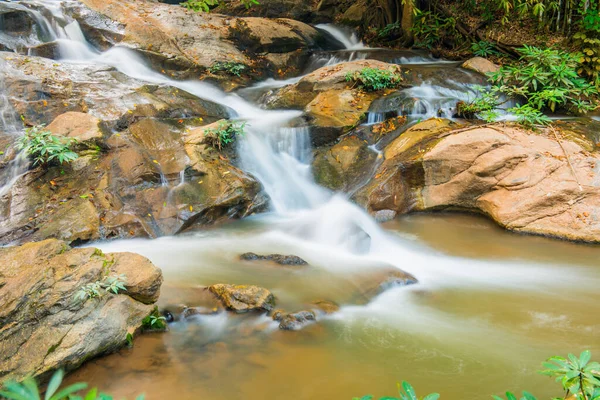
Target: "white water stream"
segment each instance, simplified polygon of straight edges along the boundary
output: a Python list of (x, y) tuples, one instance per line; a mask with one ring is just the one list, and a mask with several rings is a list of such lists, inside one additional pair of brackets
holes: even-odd
[[(251, 236), (233, 233), (214, 236), (204, 233), (183, 237), (120, 241), (95, 244), (105, 251), (133, 251), (148, 256), (164, 270), (166, 276), (182, 273), (183, 258), (202, 257), (202, 251), (223, 255), (245, 251), (264, 252), (285, 252), (302, 257), (314, 266), (335, 274), (348, 274), (367, 270), (375, 265), (386, 265), (405, 270), (418, 278), (420, 284), (390, 289), (365, 306), (347, 305), (332, 318), (348, 321), (366, 321), (371, 318), (396, 329), (444, 339), (449, 342), (468, 342), (475, 331), (497, 339), (497, 343), (518, 342), (519, 338), (509, 333), (495, 331), (491, 326), (467, 319), (458, 322), (450, 315), (422, 304), (413, 296), (416, 291), (435, 292), (439, 290), (484, 288), (488, 290), (504, 290), (542, 293), (559, 291), (572, 286), (591, 293), (600, 285), (597, 275), (590, 275), (590, 271), (558, 266), (549, 275), (543, 265), (520, 262), (495, 262), (442, 255), (404, 238), (400, 238), (381, 228), (372, 217), (341, 194), (333, 194), (314, 183), (310, 167), (311, 151), (308, 128), (290, 128), (288, 123), (301, 115), (300, 111), (266, 111), (235, 94), (228, 94), (207, 83), (195, 81), (174, 81), (150, 69), (133, 50), (123, 47), (115, 47), (105, 52), (98, 51), (88, 43), (76, 22), (61, 14), (56, 2), (44, 2), (55, 19), (44, 22), (58, 41), (63, 62), (109, 65), (131, 77), (142, 81), (173, 86), (232, 109), (231, 117), (246, 120), (248, 133), (238, 145), (243, 168), (259, 178), (271, 200), (272, 212), (255, 218), (267, 228)], [(438, 103), (448, 103), (464, 96), (425, 85), (407, 90), (417, 99), (414, 113), (426, 117), (437, 114)], [(327, 25), (319, 25), (350, 49), (364, 49), (361, 42)], [(285, 81), (267, 81), (261, 84), (273, 87), (295, 82), (298, 77)], [(498, 349), (482, 348), (481, 351), (499, 353)], [(223, 324), (215, 324), (213, 330), (218, 333)], [(6, 102), (0, 98), (0, 106)]]

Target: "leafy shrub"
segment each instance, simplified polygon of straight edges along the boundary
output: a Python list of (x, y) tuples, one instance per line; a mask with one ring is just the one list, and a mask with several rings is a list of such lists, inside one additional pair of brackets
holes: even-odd
[(474, 55), (482, 57), (488, 57), (491, 55), (495, 55), (499, 54), (494, 44), (490, 42), (486, 41), (478, 41), (480, 42), (475, 42), (471, 44), (471, 49)]
[(126, 283), (126, 276), (123, 274), (117, 275), (105, 276), (102, 280), (87, 284), (81, 287), (76, 293), (74, 297), (76, 301), (81, 301), (85, 302), (87, 299), (94, 298), (101, 298), (107, 293), (113, 292), (111, 293), (117, 294), (121, 291), (126, 291), (125, 285)]
[(208, 70), (212, 73), (225, 72), (235, 76), (240, 77), (242, 72), (247, 68), (244, 64), (232, 62), (215, 62)]
[(160, 315), (157, 307), (154, 307), (151, 313), (142, 320), (142, 328), (145, 330), (165, 330), (166, 326), (166, 318)]
[[(64, 377), (64, 371), (58, 370), (53, 375), (43, 396), (43, 400), (113, 400), (112, 396), (102, 393), (98, 393), (98, 389), (94, 388), (88, 391), (84, 397), (75, 394), (89, 387), (87, 383), (76, 383), (64, 388), (59, 391), (60, 386)], [(42, 399), (42, 395), (37, 384), (33, 378), (28, 377), (21, 383), (13, 382), (9, 382), (4, 385), (0, 391), (0, 396), (9, 400), (38, 400)], [(144, 395), (140, 395), (135, 400), (144, 400)]]
[(386, 25), (384, 28), (380, 29), (377, 35), (380, 38), (384, 38), (388, 36), (392, 33), (400, 30), (401, 28), (401, 24), (400, 22), (397, 22)]
[(367, 67), (353, 73), (350, 72), (345, 75), (346, 81), (353, 81), (359, 84), (361, 88), (367, 91), (376, 91), (388, 88), (394, 88), (398, 86), (402, 80), (402, 76), (394, 70), (385, 70), (374, 68), (369, 68)]
[[(420, 400), (417, 396), (413, 387), (407, 382), (402, 382), (402, 385), (398, 384), (399, 397), (383, 397), (379, 400)], [(437, 400), (440, 396), (436, 393), (432, 393), (421, 399), (424, 400)], [(359, 398), (355, 398), (352, 400), (372, 400), (374, 396), (370, 395)]]
[(60, 164), (69, 163), (78, 158), (78, 154), (69, 149), (75, 140), (57, 136), (46, 130), (41, 125), (25, 129), (25, 135), (20, 137), (17, 146), (19, 150), (23, 150), (29, 156), (33, 158), (33, 165), (44, 165), (54, 163)]
[[(219, 0), (188, 0), (180, 4), (183, 6), (194, 11), (199, 12), (209, 12), (211, 8), (216, 6), (219, 4)], [(253, 5), (260, 3), (256, 0), (239, 0), (246, 8), (250, 8)]]
[(520, 63), (503, 67), (497, 72), (490, 75), (491, 82), (496, 85), (501, 93), (514, 98), (523, 98), (534, 108), (540, 111), (548, 109), (553, 112), (560, 108), (567, 111), (586, 112), (595, 108), (588, 99), (598, 94), (597, 89), (578, 75), (577, 70), (580, 65), (581, 55), (569, 53), (554, 49), (540, 49), (535, 47), (525, 46), (518, 50), (521, 55)]
[(502, 67), (498, 72), (491, 74), (489, 80), (493, 84), (491, 88), (486, 90), (479, 88), (479, 94), (472, 102), (460, 104), (457, 108), (460, 116), (467, 118), (480, 117), (490, 122), (498, 117), (497, 108), (502, 104), (501, 97), (518, 100), (522, 104), (506, 110), (515, 114), (519, 123), (527, 127), (531, 128), (537, 125), (548, 125), (551, 121), (543, 112), (562, 110), (574, 113), (585, 113), (596, 108), (591, 99), (598, 95), (598, 90), (578, 75), (577, 69), (580, 65), (580, 55), (565, 52), (553, 49), (542, 49), (526, 46), (518, 51), (523, 55), (519, 63)]
[(216, 128), (209, 128), (204, 131), (205, 137), (204, 142), (214, 148), (221, 149), (228, 146), (234, 142), (237, 136), (243, 136), (246, 123), (245, 122), (225, 121), (220, 121)]
[(424, 47), (430, 49), (440, 44), (444, 37), (454, 37), (459, 36), (458, 32), (456, 29), (456, 20), (450, 17), (448, 18), (443, 17), (436, 13), (431, 11), (423, 11), (415, 8), (415, 19), (413, 24), (412, 31), (415, 37), (415, 45), (419, 47)]
[(588, 7), (584, 13), (580, 23), (580, 31), (576, 33), (573, 37), (575, 45), (582, 50), (582, 58), (578, 73), (585, 76), (600, 90), (600, 6), (596, 3), (590, 3)]

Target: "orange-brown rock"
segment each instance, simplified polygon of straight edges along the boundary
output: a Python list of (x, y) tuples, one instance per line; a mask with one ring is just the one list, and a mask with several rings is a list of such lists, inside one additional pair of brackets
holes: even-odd
[[(158, 299), (162, 276), (162, 272), (144, 257), (129, 253), (105, 254), (94, 248), (70, 249), (66, 243), (58, 240), (51, 239), (15, 247), (0, 248), (0, 368), (3, 372), (0, 382), (8, 380), (19, 380), (30, 374), (37, 376), (60, 368), (73, 369), (92, 357), (117, 350), (127, 343), (127, 334), (136, 331), (141, 325), (141, 321), (155, 307), (151, 304)], [(90, 283), (104, 282), (107, 277), (125, 274), (123, 278), (127, 291), (116, 294), (107, 291), (104, 287), (99, 289), (100, 297), (78, 299), (77, 293)]]

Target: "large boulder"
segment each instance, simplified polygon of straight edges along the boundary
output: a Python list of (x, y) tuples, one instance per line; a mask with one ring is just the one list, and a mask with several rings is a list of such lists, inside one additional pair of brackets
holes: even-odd
[[(109, 67), (85, 64), (73, 64), (36, 57), (32, 57), (0, 52), (0, 80), (2, 80), (10, 102), (17, 113), (24, 116), (26, 122), (33, 125), (50, 123), (59, 115), (69, 112), (88, 113), (101, 120), (106, 128), (120, 130), (140, 118), (186, 118), (190, 116), (200, 117), (221, 118), (227, 115), (225, 108), (212, 102), (197, 97), (174, 87), (158, 85), (150, 85), (127, 76)], [(74, 122), (73, 115), (60, 117), (71, 118), (70, 123)]]
[(343, 133), (358, 125), (365, 117), (371, 103), (377, 98), (390, 92), (390, 90), (379, 92), (365, 92), (356, 87), (356, 84), (347, 81), (346, 76), (366, 68), (399, 71), (399, 66), (375, 60), (359, 60), (323, 67), (305, 76), (299, 82), (284, 87), (272, 93), (268, 93), (264, 99), (267, 107), (274, 109), (287, 108), (304, 110), (311, 126), (311, 138), (313, 145), (319, 146), (332, 142)]
[[(142, 1), (102, 0), (81, 0), (87, 7), (124, 27), (122, 43), (129, 45), (146, 55), (155, 66), (181, 77), (194, 77), (204, 73), (217, 62), (233, 62), (243, 64), (247, 67), (245, 78), (253, 78), (274, 73), (284, 76), (290, 73), (297, 73), (302, 63), (303, 58), (311, 48), (316, 47), (320, 39), (319, 32), (306, 24), (288, 19), (238, 18), (212, 13), (198, 13), (177, 5), (164, 4), (146, 0)], [(212, 76), (226, 87), (232, 88), (241, 82), (228, 75), (221, 76)], [(282, 57), (285, 53), (289, 57)]]
[[(115, 351), (126, 344), (128, 332), (132, 334), (142, 325), (142, 319), (152, 311), (154, 302), (158, 299), (162, 276), (161, 271), (146, 258), (132, 253), (105, 254), (94, 248), (71, 249), (62, 241), (52, 239), (20, 246), (0, 249), (0, 368), (2, 372), (0, 382), (23, 379), (27, 375), (39, 376), (60, 368), (71, 370), (93, 357)], [(107, 277), (124, 274), (126, 291), (115, 294), (101, 288), (101, 296), (78, 301), (76, 294), (86, 285), (101, 282)]]
[(598, 172), (600, 157), (594, 144), (584, 138), (578, 140), (588, 143), (585, 147), (569, 138), (577, 132), (567, 131), (561, 138), (561, 133), (550, 128), (540, 132), (531, 132), (515, 126), (501, 125), (455, 129), (426, 121), (430, 126), (422, 130), (418, 125), (401, 135), (385, 149), (385, 160), (376, 173), (374, 179), (356, 194), (356, 199), (372, 213), (387, 210), (397, 213), (444, 209), (472, 210), (486, 214), (502, 226), (510, 230), (589, 242), (600, 242), (600, 179)]

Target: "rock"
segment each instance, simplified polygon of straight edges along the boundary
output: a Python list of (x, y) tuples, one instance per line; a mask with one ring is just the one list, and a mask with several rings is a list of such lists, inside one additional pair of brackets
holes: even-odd
[(315, 306), (316, 306), (317, 310), (320, 312), (327, 314), (332, 314), (339, 311), (340, 307), (338, 304), (332, 301), (326, 300), (320, 300), (312, 303), (311, 304)]
[(208, 290), (216, 296), (223, 304), (227, 308), (238, 313), (244, 313), (250, 311), (268, 311), (272, 310), (275, 304), (275, 298), (271, 292), (266, 289), (257, 286), (247, 285), (216, 284), (209, 286)]
[(306, 261), (297, 256), (291, 255), (272, 254), (268, 255), (258, 255), (254, 253), (243, 253), (239, 258), (243, 260), (250, 261), (263, 260), (272, 261), (280, 265), (292, 266), (309, 265)]
[[(169, 86), (146, 85), (106, 67), (54, 62), (40, 58), (0, 53), (0, 78), (5, 82), (10, 105), (31, 125), (50, 123), (47, 128), (55, 134), (76, 138), (83, 145), (74, 146), (80, 157), (70, 164), (35, 168), (19, 177), (0, 199), (0, 237), (6, 244), (57, 237), (69, 242), (121, 237), (156, 237), (249, 215), (265, 207), (267, 200), (255, 178), (234, 166), (231, 159), (213, 149), (195, 142), (186, 141), (186, 133), (228, 115), (224, 107)], [(16, 153), (8, 151), (1, 163), (7, 163)], [(9, 136), (6, 145), (14, 141), (14, 136)]]
[(298, 330), (300, 329), (310, 322), (316, 320), (316, 314), (312, 311), (299, 311), (299, 312), (288, 314), (282, 317), (279, 325), (279, 329), (284, 330)]
[[(402, 144), (393, 142), (385, 151), (386, 159), (373, 180), (358, 192), (355, 198), (373, 214), (381, 210), (391, 210), (401, 213), (416, 211), (447, 209), (470, 210), (486, 214), (503, 227), (515, 231), (589, 242), (600, 242), (600, 180), (598, 176), (600, 157), (596, 151), (590, 153), (573, 141), (563, 138), (561, 142), (575, 171), (575, 178), (563, 150), (551, 132), (534, 133), (514, 126), (495, 125), (490, 127), (476, 127), (454, 131), (446, 127), (440, 130), (416, 132)], [(576, 135), (576, 131), (570, 131), (566, 136)], [(405, 134), (396, 139), (401, 140)]]
[[(92, 10), (124, 26), (123, 38), (122, 42), (144, 54), (156, 68), (168, 71), (173, 76), (190, 78), (203, 74), (216, 62), (236, 62), (247, 66), (247, 73), (241, 79), (227, 75), (208, 75), (229, 89), (241, 83), (260, 76), (271, 75), (273, 71), (298, 70), (302, 57), (287, 58), (283, 64), (278, 64), (274, 58), (269, 59), (268, 54), (295, 53), (306, 53), (318, 42), (319, 34), (314, 28), (300, 22), (284, 19), (244, 18), (236, 18), (213, 13), (199, 13), (188, 10), (178, 5), (161, 4), (152, 1), (92, 0), (81, 0), (84, 4)], [(195, 27), (190, 31), (189, 26)]]
[[(14, 379), (19, 380), (30, 374), (34, 376), (43, 375), (60, 368), (71, 370), (93, 357), (118, 350), (127, 343), (126, 336), (140, 328), (142, 319), (151, 312), (154, 306), (140, 302), (136, 297), (152, 302), (158, 298), (162, 277), (161, 271), (144, 257), (129, 253), (103, 254), (98, 249), (88, 248), (71, 249), (62, 241), (50, 239), (44, 241), (31, 243), (18, 247), (7, 247), (0, 249), (0, 368), (3, 372), (0, 382)], [(118, 274), (127, 273), (127, 292), (116, 294), (106, 293), (101, 297), (78, 302), (74, 300), (75, 295), (84, 285), (95, 282), (110, 274)]]
[(461, 67), (470, 70), (477, 72), (483, 75), (487, 75), (489, 73), (493, 73), (499, 71), (500, 67), (492, 62), (484, 58), (480, 57), (474, 57), (462, 63)]
[(311, 127), (311, 139), (314, 146), (321, 146), (332, 142), (341, 135), (357, 125), (364, 119), (372, 101), (382, 95), (392, 91), (374, 92), (365, 92), (353, 87), (346, 79), (347, 74), (359, 71), (365, 68), (372, 68), (396, 71), (400, 68), (396, 65), (374, 60), (362, 60), (347, 62), (321, 68), (303, 77), (299, 82), (284, 87), (272, 93), (268, 94), (264, 100), (269, 108), (289, 108), (304, 109)]
[[(196, 97), (179, 89), (167, 86), (148, 85), (128, 77), (108, 67), (65, 63), (37, 57), (29, 57), (8, 53), (0, 53), (0, 79), (4, 80), (9, 102), (19, 114), (24, 116), (27, 123), (33, 125), (50, 123), (60, 115), (69, 112), (87, 113), (101, 120), (108, 129), (123, 130), (140, 117), (151, 118), (187, 118), (191, 116), (216, 119), (226, 117), (227, 112), (222, 106)], [(73, 118), (68, 115), (60, 118)]]
[(350, 278), (353, 283), (357, 286), (359, 297), (369, 300), (386, 290), (398, 286), (404, 286), (417, 283), (419, 281), (412, 275), (399, 269), (393, 267), (383, 268), (378, 266), (373, 268), (367, 272), (352, 275)]
[(377, 153), (370, 148), (367, 143), (356, 136), (353, 135), (345, 137), (338, 143), (331, 147), (325, 147), (316, 149), (312, 165), (315, 181), (321, 185), (334, 190), (342, 190), (348, 192), (352, 192), (355, 188), (363, 185), (370, 177), (375, 167), (375, 163), (377, 159)]
[(101, 120), (89, 114), (78, 112), (67, 112), (56, 117), (52, 123), (47, 126), (46, 129), (54, 134), (54, 135), (63, 136), (76, 139), (82, 142), (88, 141), (97, 143), (102, 140), (103, 136), (99, 126)]

